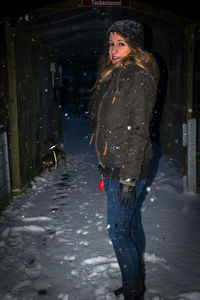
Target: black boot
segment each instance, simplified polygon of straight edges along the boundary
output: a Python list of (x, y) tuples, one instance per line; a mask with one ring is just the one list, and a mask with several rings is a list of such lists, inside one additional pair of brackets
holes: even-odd
[[(140, 266), (140, 276), (142, 281), (143, 287), (143, 294), (145, 291), (145, 280), (146, 276), (145, 271), (145, 265), (143, 262)], [(121, 287), (115, 290), (114, 293), (117, 298), (120, 294), (123, 294), (123, 286), (121, 286)], [(141, 300), (143, 299), (142, 297)]]
[(143, 281), (145, 281), (146, 275), (146, 267), (144, 262), (142, 262), (140, 266), (140, 276)]
[(145, 263), (142, 263), (140, 267), (140, 276), (143, 283), (143, 287), (144, 291), (146, 290), (145, 283), (146, 276), (146, 272)]
[(144, 288), (143, 281), (139, 278), (134, 278), (131, 283), (127, 284), (124, 284), (123, 287), (124, 300), (143, 300), (144, 294)]
[(117, 298), (120, 294), (123, 294), (123, 288), (121, 285), (121, 287), (115, 290), (114, 293)]

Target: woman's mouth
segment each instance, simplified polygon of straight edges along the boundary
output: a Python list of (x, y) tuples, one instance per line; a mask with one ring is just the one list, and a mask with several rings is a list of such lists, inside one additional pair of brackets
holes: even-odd
[(112, 61), (115, 62), (119, 60), (120, 58), (121, 57), (113, 56), (112, 57)]

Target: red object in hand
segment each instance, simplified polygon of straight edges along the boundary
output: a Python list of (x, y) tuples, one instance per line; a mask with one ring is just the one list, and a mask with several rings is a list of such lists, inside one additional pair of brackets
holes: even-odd
[(103, 177), (101, 174), (101, 177), (98, 187), (99, 190), (102, 191), (104, 190), (104, 184)]

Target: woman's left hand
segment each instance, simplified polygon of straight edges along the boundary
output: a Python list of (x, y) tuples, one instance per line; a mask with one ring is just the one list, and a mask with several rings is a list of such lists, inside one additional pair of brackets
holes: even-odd
[(118, 193), (118, 197), (120, 204), (121, 205), (126, 207), (129, 208), (132, 206), (136, 198), (136, 193), (135, 186), (131, 186), (126, 184), (120, 183)]

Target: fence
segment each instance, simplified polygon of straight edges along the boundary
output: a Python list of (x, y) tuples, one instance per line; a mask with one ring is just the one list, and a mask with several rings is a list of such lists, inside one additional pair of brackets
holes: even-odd
[(6, 27), (6, 40), (8, 88), (9, 122), (9, 148), (13, 150), (10, 153), (10, 166), (12, 191), (22, 190), (27, 187), (31, 180), (41, 172), (42, 168), (41, 162), (44, 149), (44, 141), (52, 137), (57, 141), (61, 139), (62, 135), (62, 125), (60, 101), (59, 97), (55, 98), (55, 89), (58, 86), (52, 87), (50, 64), (55, 57), (34, 40), (31, 39), (19, 30), (12, 27)]
[(7, 201), (8, 202), (9, 202), (11, 197), (10, 178), (9, 162), (8, 153), (7, 132), (6, 134), (5, 127), (2, 125), (0, 125), (0, 208), (3, 208)]

